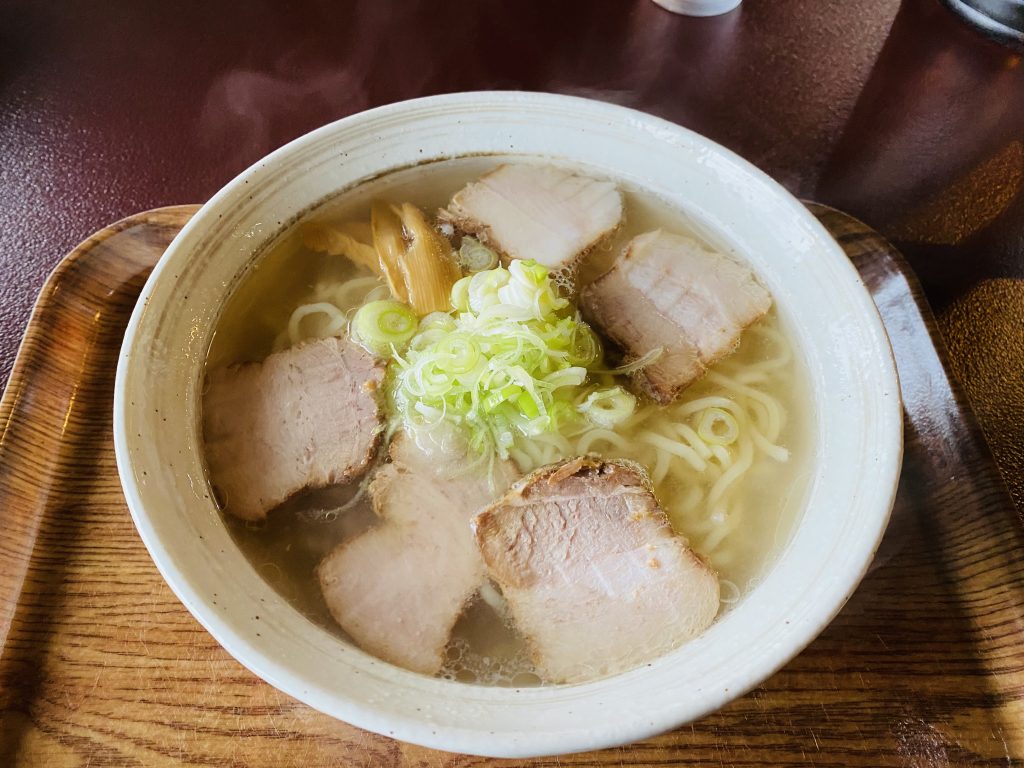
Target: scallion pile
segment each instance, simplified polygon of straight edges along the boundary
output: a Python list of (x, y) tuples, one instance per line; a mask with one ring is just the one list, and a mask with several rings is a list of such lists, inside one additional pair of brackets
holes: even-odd
[(375, 301), (361, 308), (353, 320), (353, 334), (375, 353), (392, 358), (387, 390), (396, 417), (406, 430), (452, 429), (462, 436), (469, 451), (480, 457), (497, 456), (505, 460), (517, 439), (558, 432), (585, 420), (607, 428), (632, 415), (636, 400), (619, 386), (599, 387), (587, 382), (591, 368), (600, 368), (602, 352), (598, 338), (570, 303), (556, 293), (546, 268), (532, 261), (515, 260), (508, 267), (483, 270), (458, 280), (451, 289), (451, 311), (426, 314), (412, 329), (415, 317), (407, 306), (395, 301)]

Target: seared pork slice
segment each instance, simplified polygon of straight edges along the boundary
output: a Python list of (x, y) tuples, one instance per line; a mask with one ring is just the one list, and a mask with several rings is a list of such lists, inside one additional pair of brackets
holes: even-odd
[(382, 423), (376, 394), (384, 373), (383, 365), (361, 347), (347, 339), (329, 338), (306, 343), (271, 355), (262, 362), (243, 363), (212, 371), (207, 377), (203, 408), (205, 454), (211, 479), (227, 512), (244, 519), (262, 519), (267, 512), (300, 490), (348, 482), (366, 471), (378, 445)]
[(629, 361), (660, 347), (665, 351), (657, 360), (634, 375), (635, 384), (662, 405), (671, 402), (683, 388), (703, 374), (708, 366), (736, 349), (742, 331), (770, 310), (771, 296), (746, 266), (692, 238), (657, 230), (634, 237), (611, 269), (582, 291), (581, 304), (585, 317), (624, 350)]
[(400, 434), (391, 444), (391, 463), (380, 468), (370, 485), (373, 508), (383, 523), (334, 549), (320, 564), (317, 571), (324, 599), (337, 623), (365, 650), (399, 666), (429, 675), (437, 674), (443, 663), (444, 651), (459, 615), (484, 581), (483, 567), (470, 527), (472, 517), (512, 483), (518, 475), (511, 463), (496, 464), (493, 490), (485, 472), (460, 473), (462, 456), (439, 456), (422, 452), (412, 440)]
[(652, 493), (644, 470), (634, 463), (581, 457), (543, 467), (518, 482), (507, 494), (479, 514), (474, 523), (477, 542), (491, 578), (500, 585), (518, 629), (529, 641), (539, 673), (548, 681), (570, 683), (624, 671), (652, 659), (702, 632), (715, 619), (719, 606), (719, 586), (716, 574), (675, 535)]
[(502, 165), (456, 193), (447, 210), (447, 217), (462, 230), (476, 235), (510, 259), (533, 259), (553, 270), (569, 269), (581, 255), (619, 226), (622, 215), (622, 196), (613, 183), (573, 174), (557, 167), (541, 165)]

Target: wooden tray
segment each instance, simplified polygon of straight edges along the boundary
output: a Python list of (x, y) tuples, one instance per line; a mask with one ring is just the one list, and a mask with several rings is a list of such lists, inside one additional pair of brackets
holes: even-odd
[[(508, 762), (439, 753), (361, 731), (302, 706), (256, 678), (219, 647), (167, 589), (133, 528), (116, 475), (111, 438), (111, 401), (115, 363), (125, 323), (148, 271), (195, 207), (177, 207), (137, 215), (99, 232), (76, 249), (50, 277), (36, 308), (0, 408), (0, 765), (99, 766), (215, 765), (220, 766), (485, 766)], [(931, 313), (904, 261), (877, 234), (837, 211), (811, 206), (849, 252), (877, 301), (895, 346), (906, 406), (906, 458), (894, 519), (871, 573), (831, 627), (798, 658), (752, 693), (698, 723), (632, 746), (535, 762), (529, 765), (916, 766), (1011, 765), (1024, 759), (1024, 554), (1022, 528), (966, 402), (947, 376)]]

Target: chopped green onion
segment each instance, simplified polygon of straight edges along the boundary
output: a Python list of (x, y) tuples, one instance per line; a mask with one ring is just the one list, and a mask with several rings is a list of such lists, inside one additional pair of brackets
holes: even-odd
[(453, 286), (451, 294), (451, 300), (453, 309), (459, 312), (466, 312), (470, 311), (469, 298), (469, 287), (472, 277), (467, 276), (458, 280)]
[(635, 360), (615, 368), (606, 370), (594, 371), (596, 373), (600, 373), (616, 375), (626, 375), (634, 373), (652, 364), (658, 360), (664, 352), (664, 347), (656, 347)]
[(464, 374), (470, 372), (476, 367), (480, 357), (479, 347), (471, 337), (465, 334), (451, 333), (439, 341), (435, 347), (438, 357), (438, 368), (450, 374)]
[(544, 381), (553, 388), (558, 388), (568, 386), (579, 386), (585, 381), (587, 373), (585, 369), (578, 367), (572, 367), (560, 370), (546, 376)]
[(600, 427), (608, 429), (617, 425), (633, 414), (636, 404), (636, 397), (619, 386), (615, 386), (593, 392), (580, 404), (579, 409), (591, 422)]
[(587, 367), (594, 363), (600, 355), (601, 347), (596, 335), (589, 326), (581, 323), (576, 323), (571, 330), (567, 349), (569, 360), (573, 365)]
[(455, 330), (456, 326), (455, 320), (447, 312), (433, 312), (421, 317), (417, 331), (419, 334), (425, 331), (437, 329), (445, 332), (449, 332)]
[(527, 392), (523, 392), (519, 396), (516, 401), (523, 415), (531, 419), (536, 418), (541, 415), (536, 399)]
[(449, 314), (442, 312), (432, 312), (421, 318), (416, 334), (411, 343), (414, 348), (421, 349), (437, 342), (444, 338), (456, 328), (455, 320)]
[(697, 432), (701, 439), (708, 443), (715, 445), (727, 446), (735, 442), (739, 435), (739, 425), (735, 417), (723, 408), (710, 407), (705, 409), (698, 423)]
[(394, 300), (380, 300), (367, 303), (358, 310), (353, 318), (352, 333), (356, 340), (378, 356), (387, 356), (394, 350), (400, 352), (417, 332), (418, 321), (415, 312), (407, 305)]
[(403, 355), (396, 354), (386, 388), (397, 417), (404, 429), (434, 429), (442, 417), (449, 427), (459, 428), (470, 451), (484, 457), (508, 458), (518, 438), (555, 433), (583, 417), (576, 405), (590, 366), (600, 359), (602, 350), (595, 334), (556, 291), (545, 267), (532, 261), (516, 260), (507, 269), (499, 267), (464, 277), (454, 284), (450, 293), (454, 315), (437, 313), (424, 317)]
[(458, 261), (463, 270), (469, 272), (478, 272), (492, 269), (498, 266), (499, 259), (497, 253), (481, 243), (475, 238), (468, 236), (463, 236), (458, 254)]

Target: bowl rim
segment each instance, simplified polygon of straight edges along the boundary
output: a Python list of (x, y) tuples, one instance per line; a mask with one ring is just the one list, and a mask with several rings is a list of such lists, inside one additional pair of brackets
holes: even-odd
[[(114, 444), (119, 475), (132, 518), (161, 575), (181, 602), (230, 655), (259, 677), (289, 695), (329, 715), (374, 732), (436, 749), (499, 757), (522, 757), (559, 754), (607, 747), (647, 738), (712, 712), (766, 680), (810, 644), (844, 606), (868, 570), (886, 528), (895, 499), (903, 451), (902, 408), (895, 359), (877, 308), (852, 264), (827, 230), (797, 199), (765, 173), (730, 150), (687, 128), (630, 108), (575, 96), (515, 91), (478, 91), (418, 98), (377, 107), (334, 121), (295, 139), (250, 165), (211, 197), (176, 236), (154, 268), (143, 289), (127, 327), (117, 367), (114, 396)], [(442, 105), (472, 113), (475, 109), (513, 106), (538, 110), (577, 104), (614, 122), (628, 121), (660, 136), (700, 144), (725, 157), (770, 190), (826, 244), (832, 259), (841, 258), (852, 290), (861, 290), (873, 312), (860, 319), (887, 352), (883, 365), (886, 385), (893, 394), (881, 409), (880, 427), (893, 442), (887, 464), (879, 470), (880, 486), (889, 490), (872, 501), (876, 511), (871, 537), (864, 537), (864, 557), (840, 594), (813, 607), (799, 627), (790, 629), (787, 644), (774, 648), (754, 671), (748, 670), (742, 682), (724, 691), (709, 692), (700, 703), (684, 702), (635, 720), (629, 727), (540, 734), (489, 731), (469, 728), (454, 732), (356, 704), (347, 706), (343, 691), (327, 696), (309, 694), (312, 687), (290, 679), (281, 662), (262, 653), (230, 621), (221, 619), (196, 594), (151, 525), (135, 477), (125, 422), (129, 408), (126, 384), (145, 309), (156, 286), (167, 278), (171, 258), (185, 241), (214, 222), (218, 208), (237, 197), (255, 174), (342, 128)]]

